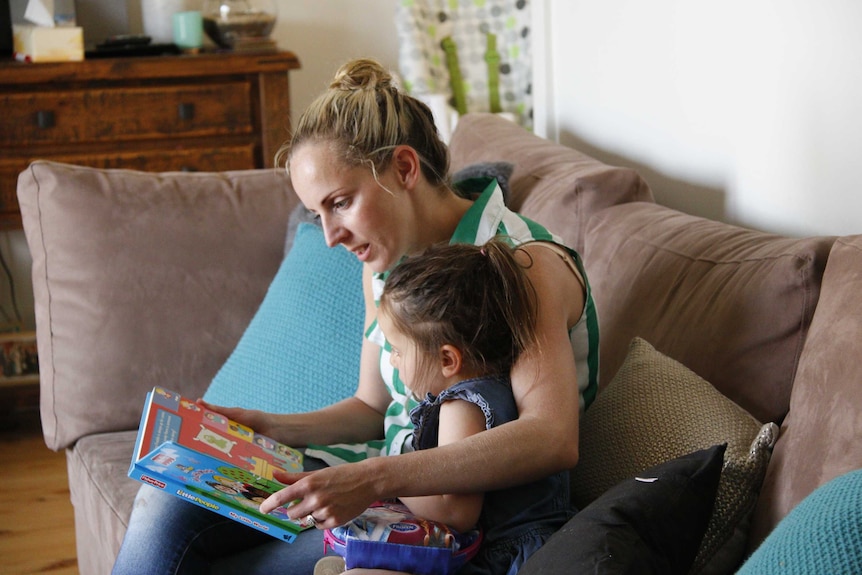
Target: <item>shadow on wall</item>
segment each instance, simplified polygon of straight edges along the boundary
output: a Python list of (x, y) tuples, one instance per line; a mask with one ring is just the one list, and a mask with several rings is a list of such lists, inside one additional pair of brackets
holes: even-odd
[(713, 187), (674, 178), (631, 159), (600, 148), (567, 131), (561, 131), (560, 136), (560, 143), (583, 152), (607, 164), (634, 169), (648, 182), (657, 203), (689, 214), (723, 222), (730, 223), (727, 211), (727, 193), (725, 189)]

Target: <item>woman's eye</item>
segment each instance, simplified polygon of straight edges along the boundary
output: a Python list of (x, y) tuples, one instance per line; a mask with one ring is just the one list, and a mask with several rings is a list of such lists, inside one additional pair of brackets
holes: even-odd
[(344, 209), (349, 206), (349, 200), (347, 199), (343, 199), (335, 202), (334, 202), (332, 206), (333, 210), (339, 210)]

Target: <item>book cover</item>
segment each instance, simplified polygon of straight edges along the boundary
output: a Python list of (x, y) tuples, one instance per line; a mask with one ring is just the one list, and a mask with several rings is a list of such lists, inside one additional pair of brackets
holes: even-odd
[(285, 510), (280, 508), (270, 514), (263, 514), (257, 509), (261, 501), (284, 486), (272, 478), (275, 467), (290, 472), (302, 471), (302, 453), (208, 409), (167, 389), (157, 387), (147, 394), (129, 474), (132, 478), (267, 533), (279, 539), (292, 542), (299, 531), (312, 526), (289, 518)]

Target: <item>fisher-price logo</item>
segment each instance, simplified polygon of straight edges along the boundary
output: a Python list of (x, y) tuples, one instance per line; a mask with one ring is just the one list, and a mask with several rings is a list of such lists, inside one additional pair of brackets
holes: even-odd
[(166, 483), (164, 482), (146, 475), (142, 475), (140, 480), (145, 483), (151, 485), (160, 489), (165, 489)]

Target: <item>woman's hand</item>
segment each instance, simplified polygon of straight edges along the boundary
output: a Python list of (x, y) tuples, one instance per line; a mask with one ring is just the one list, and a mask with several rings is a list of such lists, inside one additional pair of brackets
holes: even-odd
[[(296, 502), (286, 509), (292, 519), (302, 519), (310, 515), (314, 516), (317, 528), (333, 528), (346, 523), (359, 515), (370, 505), (381, 498), (372, 478), (369, 461), (357, 463), (346, 464), (310, 472), (294, 473), (275, 471), (274, 478), (288, 486), (273, 494), (261, 504), (260, 509), (262, 513), (268, 513), (281, 506)], [(385, 460), (390, 458), (381, 457), (374, 459)]]

